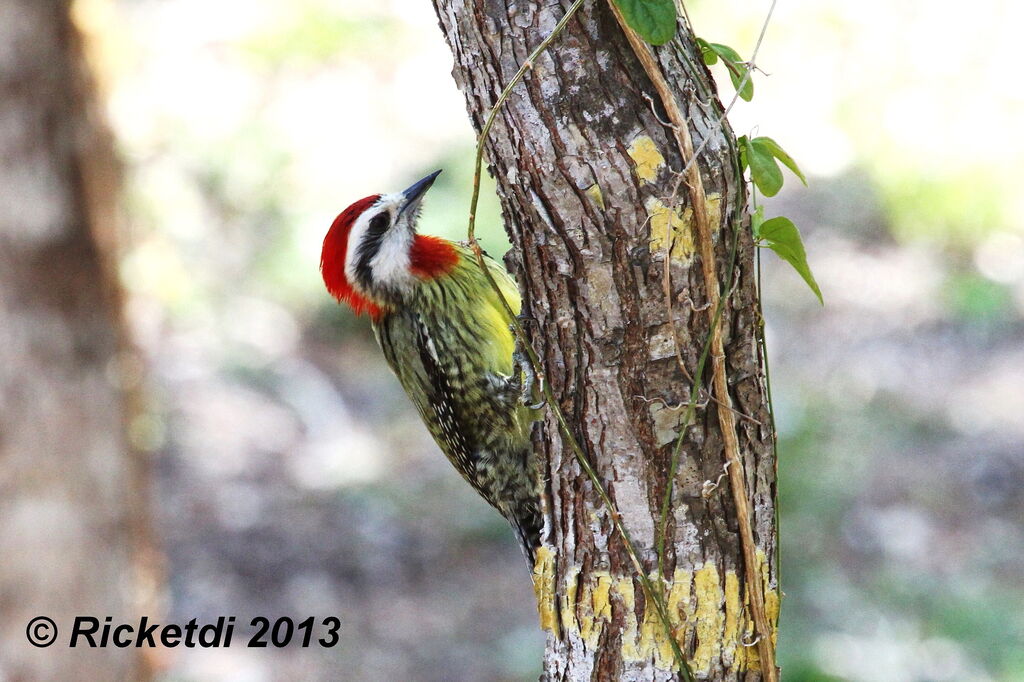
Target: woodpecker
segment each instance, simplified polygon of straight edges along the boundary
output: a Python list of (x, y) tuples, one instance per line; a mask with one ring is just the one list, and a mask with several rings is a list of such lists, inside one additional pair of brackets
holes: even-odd
[[(387, 361), (441, 450), (467, 482), (510, 522), (532, 567), (543, 527), (539, 499), (540, 479), (529, 435), (540, 405), (529, 405), (533, 377), (518, 350), (510, 325), (511, 319), (468, 246), (433, 236), (417, 234), (416, 227), (423, 197), (441, 171), (439, 169), (399, 193), (370, 195), (354, 203), (339, 214), (324, 238), (320, 268), (328, 292), (359, 315), (367, 312), (377, 341)], [(486, 266), (516, 316), (522, 303), (516, 283), (497, 261), (485, 256)]]

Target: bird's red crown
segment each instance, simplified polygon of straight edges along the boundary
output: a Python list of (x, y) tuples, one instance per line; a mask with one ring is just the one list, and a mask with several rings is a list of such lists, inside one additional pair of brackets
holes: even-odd
[(353, 288), (345, 272), (345, 263), (351, 227), (357, 218), (380, 198), (378, 194), (366, 197), (355, 202), (339, 214), (333, 222), (324, 239), (320, 265), (322, 276), (329, 293), (340, 301), (349, 305), (357, 315), (367, 311), (374, 320), (381, 314), (380, 308)]

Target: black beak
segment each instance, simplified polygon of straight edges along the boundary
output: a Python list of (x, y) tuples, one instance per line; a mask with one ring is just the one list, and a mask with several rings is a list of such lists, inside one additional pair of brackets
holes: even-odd
[(431, 186), (437, 177), (442, 171), (437, 170), (418, 181), (403, 191), (405, 201), (400, 212), (404, 212), (407, 208), (416, 206), (421, 198)]

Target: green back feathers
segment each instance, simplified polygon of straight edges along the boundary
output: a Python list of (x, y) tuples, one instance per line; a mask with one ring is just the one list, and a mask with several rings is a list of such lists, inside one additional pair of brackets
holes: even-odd
[[(512, 374), (512, 356), (514, 349), (514, 336), (509, 327), (511, 320), (496, 292), (482, 272), (471, 250), (463, 245), (454, 245), (459, 253), (458, 265), (447, 275), (422, 284), (419, 288), (420, 308), (438, 308), (442, 319), (461, 321), (466, 327), (465, 331), (474, 337), (484, 368), (508, 376)], [(521, 308), (521, 299), (517, 284), (500, 263), (485, 255), (485, 261), (491, 274), (512, 311), (518, 316)]]

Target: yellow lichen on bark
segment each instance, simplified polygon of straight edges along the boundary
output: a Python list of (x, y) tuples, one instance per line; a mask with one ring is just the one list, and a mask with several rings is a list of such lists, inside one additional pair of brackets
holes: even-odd
[(602, 191), (599, 185), (595, 183), (586, 189), (585, 193), (601, 210), (605, 210), (605, 205)]
[[(695, 250), (693, 224), (694, 218), (692, 209), (687, 207), (681, 211), (673, 210), (659, 199), (651, 197), (645, 203), (648, 212), (650, 224), (650, 239), (649, 243), (651, 252), (656, 255), (664, 253), (666, 240), (669, 240), (671, 260), (691, 261)], [(717, 231), (721, 214), (720, 194), (707, 196), (706, 208), (709, 218)]]
[[(761, 577), (764, 591), (765, 615), (771, 631), (773, 649), (777, 645), (778, 623), (780, 611), (780, 598), (778, 590), (770, 585), (769, 569), (766, 556), (763, 550), (757, 549), (756, 554), (758, 573)], [(760, 659), (756, 646), (746, 646), (746, 667), (750, 669), (760, 669)], [(747, 620), (747, 629), (753, 633), (753, 625)]]
[[(677, 568), (673, 575), (673, 580), (667, 602), (667, 608), (672, 623), (677, 627), (682, 624), (690, 622), (693, 616), (693, 610), (691, 604), (691, 586), (693, 579), (693, 573), (688, 570)], [(677, 637), (682, 646), (682, 637)]]
[(621, 635), (621, 652), (623, 661), (632, 662), (644, 660), (638, 640), (639, 626), (636, 611), (635, 589), (632, 577), (626, 576), (615, 581), (614, 587), (621, 600), (624, 620), (624, 625)]
[(681, 216), (678, 210), (674, 211), (654, 197), (647, 199), (646, 206), (649, 215), (650, 227), (650, 249), (653, 254), (662, 254), (665, 250), (666, 241), (670, 242), (670, 257), (674, 260), (690, 260), (694, 252), (693, 234), (685, 213)]
[(771, 628), (773, 645), (777, 645), (778, 628), (778, 624), (780, 613), (781, 603), (779, 591), (771, 586), (771, 579), (766, 555), (763, 550), (758, 549), (756, 554), (765, 594), (765, 613)]
[(560, 599), (560, 607), (562, 623), (562, 632), (568, 633), (577, 632), (580, 630), (576, 615), (576, 610), (577, 594), (580, 588), (579, 579), (580, 568), (578, 566), (570, 569), (565, 581), (565, 588)]
[(591, 583), (586, 585), (583, 594), (587, 595), (588, 599), (580, 599), (580, 635), (590, 650), (597, 647), (605, 623), (611, 620), (611, 598), (612, 579), (608, 571), (598, 571), (591, 574)]
[(724, 595), (716, 565), (712, 563), (707, 563), (696, 571), (694, 577), (694, 592), (696, 600), (696, 607), (694, 615), (697, 641), (697, 646), (690, 665), (696, 674), (710, 670), (712, 663), (721, 653), (721, 637), (724, 626), (724, 617), (721, 607), (724, 599)]
[[(632, 576), (612, 576), (606, 571), (594, 571), (582, 581), (580, 568), (570, 569), (560, 600), (560, 622), (553, 606), (553, 574), (546, 568), (549, 564), (553, 572), (553, 560), (538, 554), (535, 582), (543, 627), (559, 636), (578, 637), (590, 651), (598, 647), (604, 627), (612, 621), (612, 611), (621, 609), (622, 618), (621, 643), (621, 660), (629, 662), (653, 661), (658, 669), (673, 670), (676, 665), (670, 639), (654, 605), (645, 599), (642, 619), (638, 617), (637, 587)], [(733, 570), (724, 571), (724, 578), (716, 565), (709, 562), (694, 571), (675, 569), (668, 591), (666, 605), (672, 632), (679, 646), (685, 649), (688, 642), (695, 641), (696, 647), (689, 662), (695, 673), (707, 672), (720, 658), (724, 667), (736, 671), (759, 668), (757, 651), (749, 640), (753, 629), (739, 575)], [(765, 581), (766, 609), (775, 634), (779, 609), (778, 592), (768, 586), (767, 564), (763, 563), (760, 572)], [(759, 552), (758, 558), (763, 562), (764, 554)], [(659, 583), (655, 575), (651, 582)]]
[[(654, 605), (648, 601), (645, 609), (643, 621), (640, 628), (638, 647), (639, 652), (644, 659), (653, 659), (657, 667), (663, 669), (671, 669), (675, 666), (674, 655), (669, 636), (666, 632), (664, 625)], [(669, 613), (671, 628), (674, 632), (679, 624), (673, 614)]]
[(559, 637), (560, 633), (556, 602), (555, 556), (552, 550), (544, 545), (537, 549), (533, 573), (533, 582), (541, 628), (554, 634)]
[(723, 647), (722, 656), (724, 664), (733, 666), (737, 669), (744, 669), (746, 659), (746, 649), (740, 644), (745, 632), (741, 631), (741, 624), (746, 624), (748, 620), (745, 615), (741, 598), (739, 578), (735, 571), (728, 570), (725, 577), (725, 629), (723, 639)]
[(781, 602), (779, 592), (775, 589), (765, 587), (765, 612), (771, 626), (773, 645), (777, 645), (778, 629), (778, 624), (780, 613)]
[(627, 151), (635, 164), (635, 173), (642, 183), (649, 184), (655, 181), (661, 168), (665, 166), (665, 159), (658, 149), (652, 138), (646, 135), (641, 135), (634, 139)]
[(607, 571), (596, 571), (591, 573), (588, 581), (580, 582), (580, 567), (573, 567), (565, 578), (565, 587), (560, 602), (562, 632), (568, 637), (577, 636), (584, 642), (586, 647), (592, 649), (597, 647), (605, 623), (611, 619), (611, 609), (610, 594), (612, 587), (612, 579)]

